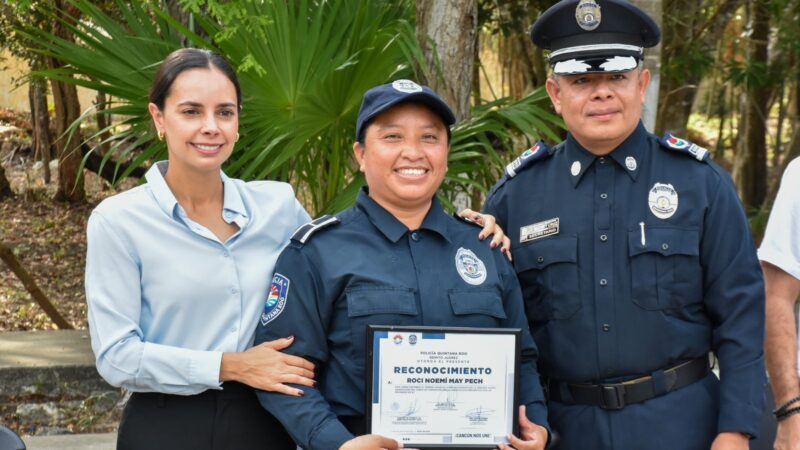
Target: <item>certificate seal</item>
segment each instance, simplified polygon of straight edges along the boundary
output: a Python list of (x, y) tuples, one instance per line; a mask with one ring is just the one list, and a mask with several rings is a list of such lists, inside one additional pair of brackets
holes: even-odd
[(455, 266), (458, 273), (465, 282), (471, 285), (481, 285), (486, 279), (487, 276), (485, 264), (470, 250), (462, 247), (458, 249), (455, 258)]

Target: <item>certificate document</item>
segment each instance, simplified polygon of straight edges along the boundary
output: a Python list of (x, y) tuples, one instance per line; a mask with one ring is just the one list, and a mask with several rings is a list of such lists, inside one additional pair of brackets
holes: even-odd
[(495, 448), (497, 443), (508, 443), (507, 434), (517, 434), (517, 412), (520, 335), (520, 329), (451, 328), (383, 326), (370, 326), (367, 367), (367, 432), (393, 438), (407, 447), (425, 448)]

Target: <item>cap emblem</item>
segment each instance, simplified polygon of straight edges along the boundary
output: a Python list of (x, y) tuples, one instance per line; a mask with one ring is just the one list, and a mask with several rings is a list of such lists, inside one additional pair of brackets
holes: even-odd
[(593, 0), (582, 0), (577, 5), (575, 13), (576, 21), (580, 28), (586, 31), (593, 31), (601, 24), (601, 13), (600, 6)]
[(416, 83), (410, 80), (400, 79), (402, 80), (396, 80), (392, 82), (392, 87), (396, 90), (400, 92), (407, 93), (411, 93), (422, 92), (422, 87)]

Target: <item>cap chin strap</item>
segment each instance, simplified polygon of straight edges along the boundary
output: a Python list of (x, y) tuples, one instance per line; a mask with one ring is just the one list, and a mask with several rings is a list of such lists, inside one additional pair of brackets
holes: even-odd
[[(639, 66), (639, 61), (634, 56), (612, 56), (614, 57), (599, 58), (571, 59), (564, 61), (560, 61), (553, 64), (553, 73), (560, 75), (588, 73), (611, 73), (626, 72), (634, 69)], [(605, 61), (599, 64), (590, 64), (589, 61), (599, 61), (605, 59)]]
[(602, 51), (609, 51), (613, 53), (614, 50), (629, 51), (636, 52), (640, 54), (643, 53), (643, 47), (625, 44), (613, 44), (608, 43), (604, 44), (600, 44), (582, 45), (562, 48), (551, 52), (549, 56), (550, 60), (561, 55), (579, 52)]

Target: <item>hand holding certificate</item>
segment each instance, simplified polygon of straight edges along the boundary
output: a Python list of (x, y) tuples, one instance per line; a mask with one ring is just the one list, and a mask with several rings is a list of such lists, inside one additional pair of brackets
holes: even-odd
[(367, 407), (368, 432), (394, 438), (403, 445), (424, 448), (495, 448), (498, 444), (509, 443), (508, 434), (518, 435), (517, 415), (520, 333), (519, 329), (484, 329), (371, 326), (369, 336)]

